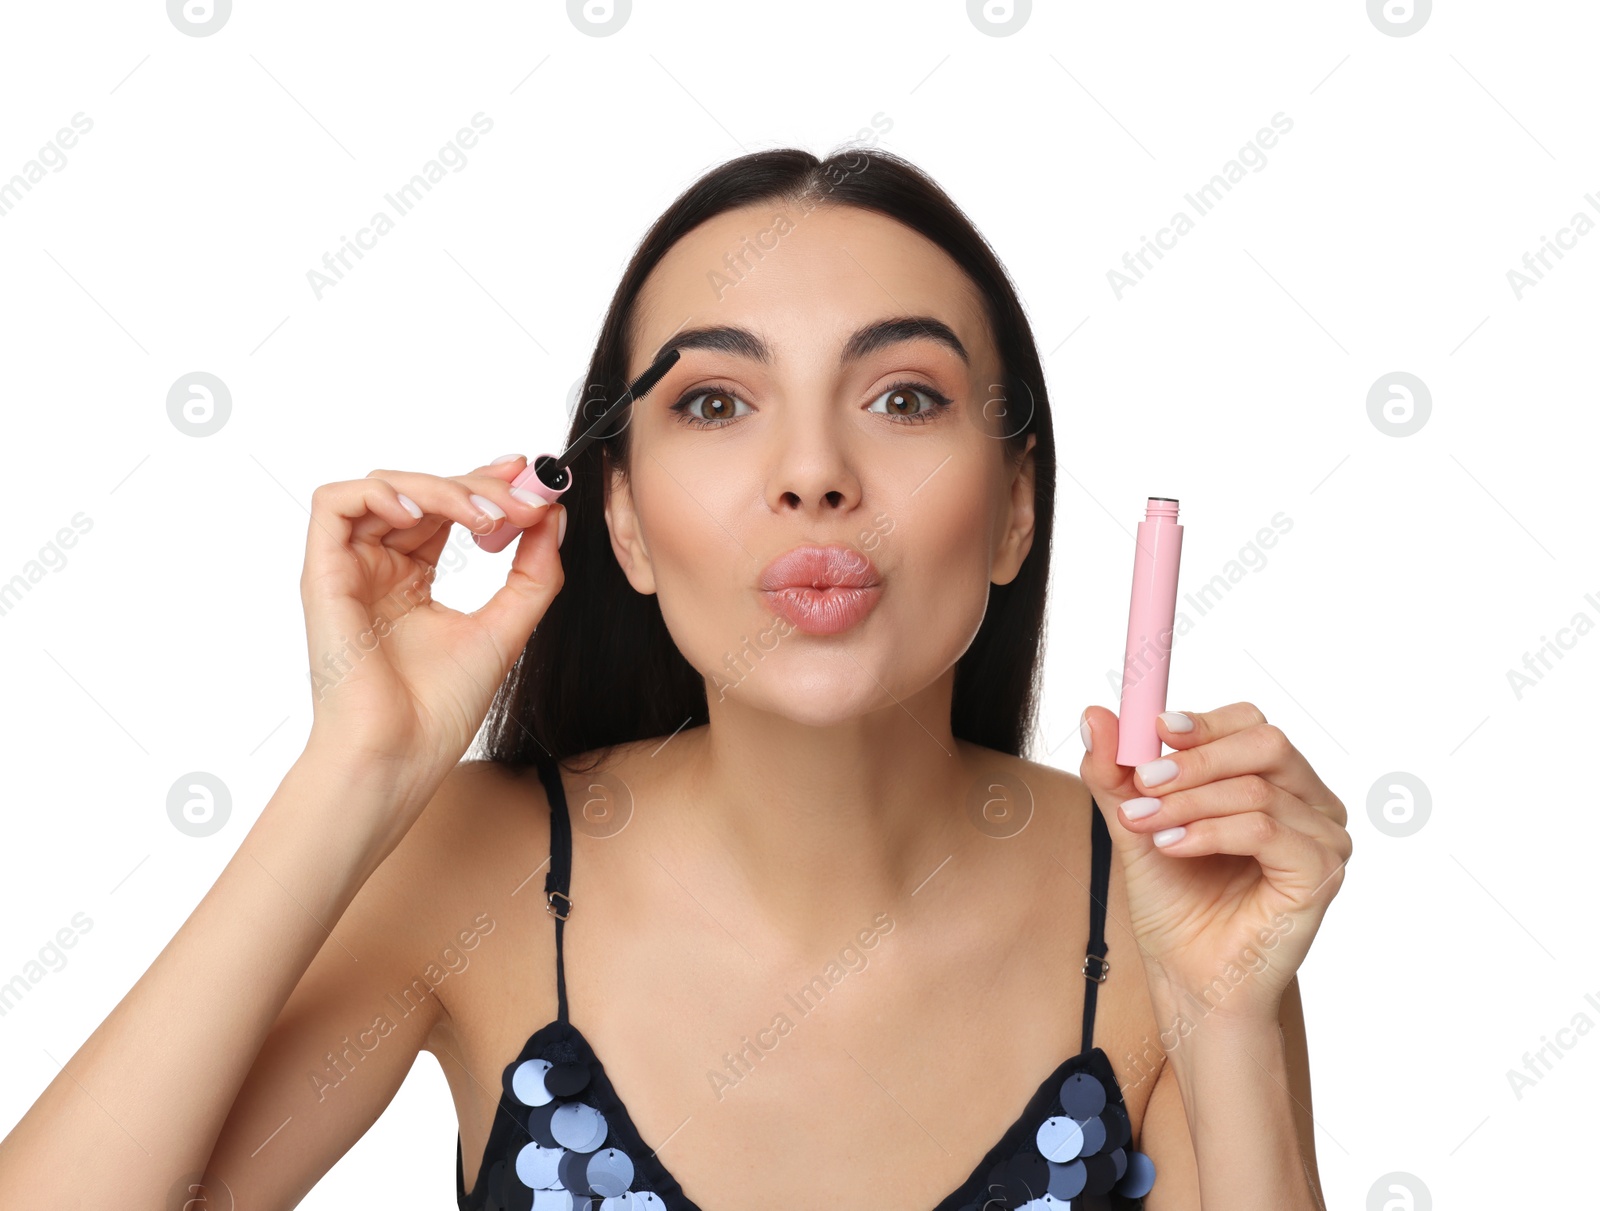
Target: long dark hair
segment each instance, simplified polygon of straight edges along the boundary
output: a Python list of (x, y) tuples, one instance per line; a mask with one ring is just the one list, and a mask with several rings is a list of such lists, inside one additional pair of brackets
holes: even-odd
[[(1021, 458), (1029, 433), (1036, 434), (1034, 543), (1014, 580), (993, 586), (981, 628), (955, 668), (951, 725), (955, 737), (1021, 757), (1035, 729), (1056, 482), (1052, 424), (1039, 358), (1030, 327), (1010, 278), (981, 234), (937, 184), (911, 163), (885, 150), (852, 147), (821, 159), (802, 149), (765, 150), (732, 159), (702, 176), (675, 200), (640, 242), (611, 300), (565, 445), (575, 439), (628, 384), (628, 339), (636, 299), (650, 272), (680, 238), (723, 211), (763, 202), (845, 204), (885, 214), (929, 239), (960, 265), (982, 295), (1002, 366), (1003, 389), (985, 406), (997, 414), (1012, 459)], [(484, 756), (514, 769), (530, 765), (547, 753), (561, 760), (593, 750), (602, 763), (613, 746), (709, 722), (705, 679), (680, 653), (665, 624), (657, 597), (638, 593), (627, 580), (611, 548), (604, 516), (604, 487), (614, 467), (626, 476), (630, 446), (626, 419), (572, 462), (573, 486), (560, 498), (571, 514), (561, 554), (565, 581), (493, 701), (484, 728)]]

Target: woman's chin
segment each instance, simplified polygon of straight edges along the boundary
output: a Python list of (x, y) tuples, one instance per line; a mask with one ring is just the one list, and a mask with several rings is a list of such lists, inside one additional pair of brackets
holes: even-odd
[(814, 728), (827, 728), (851, 723), (869, 713), (895, 703), (863, 668), (851, 662), (851, 676), (794, 676), (769, 667), (750, 669), (743, 677), (723, 675), (708, 681), (708, 696), (713, 699), (778, 716), (798, 726)]

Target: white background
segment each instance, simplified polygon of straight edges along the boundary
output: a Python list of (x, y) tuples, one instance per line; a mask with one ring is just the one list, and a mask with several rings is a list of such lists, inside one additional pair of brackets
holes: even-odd
[[(1083, 705), (1115, 706), (1134, 525), (1149, 494), (1183, 501), (1183, 590), (1221, 574), (1281, 512), (1293, 525), (1178, 642), (1169, 705), (1200, 710), (1249, 699), (1280, 724), (1349, 806), (1356, 854), (1301, 975), (1309, 1030), (1319, 1159), (1330, 1206), (1362, 1207), (1382, 1174), (1411, 1173), (1439, 1206), (1488, 1206), (1494, 1191), (1572, 1175), (1600, 1046), (1586, 1034), (1519, 1100), (1505, 1074), (1600, 998), (1593, 942), (1592, 685), (1600, 638), (1561, 628), (1600, 616), (1590, 472), (1597, 438), (1594, 345), (1600, 234), (1587, 233), (1519, 300), (1506, 274), (1581, 211), (1600, 221), (1592, 80), (1598, 20), (1592, 4), (1444, 4), (1411, 36), (1381, 33), (1361, 4), (1043, 5), (1011, 36), (985, 35), (954, 0), (792, 5), (639, 3), (617, 34), (586, 36), (558, 5), (239, 4), (220, 32), (191, 38), (146, 3), (8, 6), (0, 34), (0, 180), (8, 179), (80, 111), (94, 127), (0, 222), (3, 389), (1, 582), (21, 573), (80, 512), (93, 526), (0, 620), (9, 793), (0, 830), (0, 982), (11, 978), (79, 911), (94, 929), (0, 1021), (0, 1133), (9, 1128), (160, 951), (213, 881), (298, 752), (311, 722), (298, 579), (312, 488), (386, 465), (457, 474), (504, 452), (554, 450), (619, 272), (650, 221), (699, 174), (742, 151), (794, 145), (822, 154), (889, 119), (881, 144), (925, 167), (974, 219), (1017, 281), (1044, 357), (1061, 461), (1044, 734), (1032, 757), (1076, 772)], [(451, 1205), (455, 1122), (443, 1074), (424, 1056), (386, 1114), (302, 1205)], [(306, 275), (480, 110), (493, 131), (320, 302)], [(1252, 171), (1120, 300), (1106, 276), (1280, 111), (1294, 123)], [(184, 837), (166, 819), (167, 788), (192, 769), (215, 773), (233, 794), (232, 821), (212, 839)], [(201, 440), (167, 417), (167, 389), (194, 369), (216, 374), (232, 392), (229, 423)], [(1420, 377), (1432, 396), (1427, 424), (1401, 437), (1368, 417), (1368, 390), (1395, 369)], [(1412, 836), (1388, 836), (1369, 813), (1399, 771), (1426, 788), (1432, 815)], [(440, 599), (470, 609), (491, 593), (505, 562), (465, 545), (467, 566), (440, 579)], [(1572, 648), (1533, 686), (1515, 691), (1507, 673), (1557, 633)]]

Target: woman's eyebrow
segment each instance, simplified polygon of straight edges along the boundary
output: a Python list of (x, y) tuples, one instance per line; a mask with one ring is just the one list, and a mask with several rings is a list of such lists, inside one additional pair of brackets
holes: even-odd
[[(841, 351), (841, 365), (896, 343), (920, 339), (931, 339), (946, 346), (970, 364), (970, 356), (961, 341), (946, 323), (930, 316), (912, 316), (879, 320), (864, 326), (851, 335)], [(657, 360), (672, 349), (703, 349), (746, 358), (770, 365), (773, 359), (771, 349), (762, 338), (750, 330), (736, 326), (718, 325), (683, 330), (668, 339), (655, 353)]]

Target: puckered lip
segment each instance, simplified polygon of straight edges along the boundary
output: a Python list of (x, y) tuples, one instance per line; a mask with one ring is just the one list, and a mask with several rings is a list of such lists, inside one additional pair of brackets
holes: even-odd
[(871, 560), (859, 549), (841, 544), (805, 544), (787, 551), (770, 562), (762, 572), (759, 583), (761, 590), (773, 591), (793, 588), (870, 587), (879, 584), (878, 572)]

